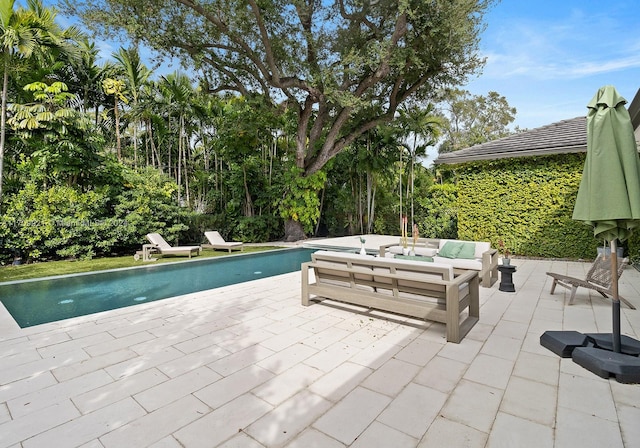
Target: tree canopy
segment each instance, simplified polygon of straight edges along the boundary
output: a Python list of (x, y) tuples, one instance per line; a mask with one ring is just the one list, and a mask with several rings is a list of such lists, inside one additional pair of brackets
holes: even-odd
[(115, 0), (83, 1), (74, 0), (65, 2), (70, 11), (84, 18), (87, 25), (105, 33), (121, 31), (163, 53), (179, 58), (187, 65), (203, 72), (212, 91), (231, 90), (246, 96), (257, 92), (297, 110), (298, 119), (296, 159), (298, 167), (311, 175), (359, 136), (382, 122), (392, 120), (399, 105), (406, 100), (428, 98), (435, 89), (460, 84), (483, 63), (478, 51), (478, 37), (483, 27), (482, 16), (492, 0), (366, 1), (338, 0), (334, 2), (270, 0), (211, 1), (179, 0)]
[(323, 168), (327, 162), (366, 132), (394, 119), (398, 107), (406, 101), (429, 99), (435, 90), (461, 84), (482, 65), (483, 61), (478, 52), (479, 35), (483, 29), (483, 14), (494, 0), (343, 0), (329, 1), (307, 0), (128, 0), (64, 0), (70, 12), (83, 18), (86, 25), (103, 34), (123, 32), (136, 41), (140, 41), (163, 54), (179, 58), (186, 65), (202, 72), (211, 91), (232, 91), (247, 96), (258, 93), (282, 107), (294, 109), (297, 115), (295, 162), (302, 176), (310, 176)]
[(507, 127), (515, 120), (516, 108), (510, 106), (506, 98), (491, 90), (487, 95), (473, 95), (465, 90), (454, 89), (448, 91), (444, 99), (445, 137), (438, 149), (440, 153), (452, 152), (478, 144), (483, 143), (510, 135), (512, 131)]

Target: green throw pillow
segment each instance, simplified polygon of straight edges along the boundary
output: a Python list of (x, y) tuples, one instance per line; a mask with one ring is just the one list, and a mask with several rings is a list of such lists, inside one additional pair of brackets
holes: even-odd
[(456, 258), (467, 259), (474, 259), (475, 257), (475, 243), (471, 242), (464, 242), (462, 247)]
[(440, 257), (449, 258), (457, 258), (459, 253), (461, 250), (464, 243), (462, 242), (447, 241), (439, 251), (438, 254)]

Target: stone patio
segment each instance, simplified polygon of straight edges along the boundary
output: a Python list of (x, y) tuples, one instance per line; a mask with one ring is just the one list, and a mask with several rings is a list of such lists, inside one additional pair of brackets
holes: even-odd
[[(589, 263), (542, 260), (512, 260), (518, 269), (514, 276), (516, 293), (499, 292), (497, 283), (491, 288), (481, 288), (481, 321), (460, 344), (445, 343), (444, 326), (328, 303), (301, 307), (299, 272), (20, 330), (0, 305), (0, 447), (156, 447), (324, 447), (511, 447), (640, 447), (640, 385), (626, 385), (600, 378), (567, 359), (561, 359), (538, 344), (544, 330), (611, 331), (611, 303), (584, 289), (578, 291), (574, 306), (564, 306), (565, 290), (549, 295), (550, 283), (545, 271), (561, 272), (584, 277)], [(628, 267), (620, 282), (620, 293), (640, 308), (640, 272)], [(622, 308), (622, 333), (640, 338), (640, 312)]]

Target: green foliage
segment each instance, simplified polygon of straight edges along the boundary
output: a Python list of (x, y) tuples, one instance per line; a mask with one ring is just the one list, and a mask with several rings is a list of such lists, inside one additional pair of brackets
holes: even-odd
[(192, 213), (176, 205), (175, 197), (179, 187), (168, 177), (151, 168), (147, 168), (138, 171), (132, 170), (124, 170), (124, 182), (122, 191), (115, 199), (114, 214), (117, 219), (121, 220), (121, 224), (118, 230), (121, 244), (128, 246), (134, 246), (140, 244), (147, 233), (158, 232), (171, 244), (179, 244), (179, 235), (189, 227), (185, 224)]
[(314, 226), (320, 216), (320, 201), (318, 193), (324, 186), (326, 182), (326, 173), (323, 171), (319, 171), (309, 176), (302, 176), (299, 168), (292, 167), (285, 178), (285, 190), (281, 199), (277, 200), (276, 204), (282, 218), (286, 219), (290, 219), (301, 223), (306, 233), (313, 233)]
[(114, 240), (111, 232), (116, 226), (117, 219), (106, 217), (105, 210), (108, 198), (102, 192), (90, 191), (82, 194), (73, 188), (64, 186), (56, 186), (41, 192), (34, 183), (29, 183), (17, 194), (12, 196), (6, 211), (0, 220), (0, 236), (3, 240), (3, 247), (30, 259), (38, 259), (54, 257), (90, 258), (98, 252), (103, 252), (110, 249), (110, 245)]
[(489, 241), (496, 247), (501, 238), (513, 254), (537, 257), (580, 258), (594, 258), (598, 243), (593, 236), (591, 228), (572, 219), (573, 207), (579, 186), (585, 154), (566, 154), (561, 156), (536, 157), (521, 159), (504, 159), (495, 161), (469, 163), (455, 169), (459, 177), (458, 186), (458, 235), (459, 239)]
[(233, 239), (248, 242), (264, 242), (275, 241), (281, 238), (284, 232), (283, 223), (277, 217), (270, 215), (260, 215), (262, 216), (245, 217), (241, 217), (237, 225), (234, 230), (234, 235)]
[(428, 192), (425, 196), (421, 196), (416, 200), (425, 213), (420, 213), (417, 222), (421, 236), (429, 238), (442, 238), (455, 239), (457, 236), (457, 187), (452, 184), (434, 184), (429, 188)]
[(507, 136), (511, 133), (507, 127), (515, 120), (516, 109), (508, 104), (507, 99), (494, 91), (489, 92), (487, 96), (479, 95), (472, 95), (466, 90), (451, 89), (447, 92), (444, 99), (445, 137), (439, 148), (440, 153), (450, 152)]

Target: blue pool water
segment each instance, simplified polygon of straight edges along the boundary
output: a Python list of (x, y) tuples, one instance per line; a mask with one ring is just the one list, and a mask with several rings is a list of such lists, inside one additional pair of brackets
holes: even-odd
[(283, 249), (258, 253), (205, 259), (196, 259), (188, 262), (153, 265), (142, 268), (123, 269), (59, 277), (44, 280), (15, 282), (0, 284), (0, 300), (22, 329), (31, 326), (162, 299), (299, 270), (301, 263), (311, 260), (312, 249)]

